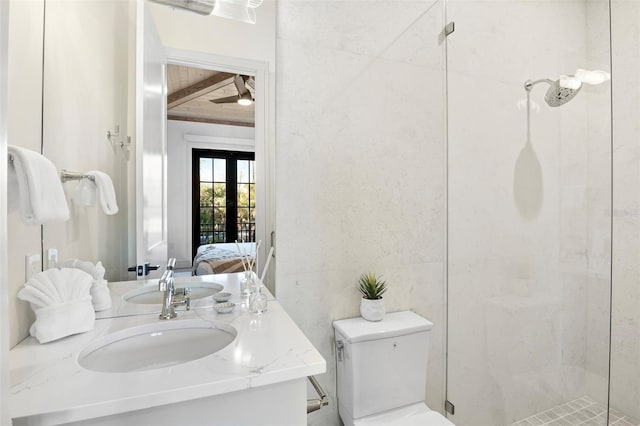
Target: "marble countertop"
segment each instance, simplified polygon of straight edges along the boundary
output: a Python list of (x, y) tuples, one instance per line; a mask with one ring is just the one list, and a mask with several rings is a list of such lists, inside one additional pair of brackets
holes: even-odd
[[(179, 365), (147, 371), (122, 373), (105, 373), (86, 370), (79, 365), (77, 359), (78, 353), (94, 339), (122, 329), (160, 321), (154, 313), (97, 320), (92, 331), (42, 345), (30, 336), (10, 351), (10, 410), (13, 418), (28, 418), (29, 424), (47, 425), (75, 421), (211, 396), (283, 382), (326, 372), (325, 361), (276, 300), (270, 300), (266, 314), (256, 315), (249, 313), (245, 305), (239, 304), (232, 314), (219, 314), (207, 307), (179, 313), (175, 321), (187, 319), (220, 320), (236, 328), (238, 336), (230, 345), (214, 354)], [(233, 294), (232, 299), (240, 300), (239, 281), (231, 275), (215, 277), (224, 280), (225, 290)]]

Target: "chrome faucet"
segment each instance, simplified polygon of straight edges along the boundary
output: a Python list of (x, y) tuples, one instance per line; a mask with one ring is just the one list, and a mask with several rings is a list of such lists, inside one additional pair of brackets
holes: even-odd
[(177, 306), (186, 305), (186, 310), (190, 310), (190, 289), (185, 287), (185, 288), (176, 290), (174, 278), (173, 275), (174, 273), (176, 258), (170, 258), (166, 268), (161, 278), (158, 283), (158, 290), (164, 293), (162, 310), (159, 316), (160, 320), (167, 320), (176, 317), (175, 307)]

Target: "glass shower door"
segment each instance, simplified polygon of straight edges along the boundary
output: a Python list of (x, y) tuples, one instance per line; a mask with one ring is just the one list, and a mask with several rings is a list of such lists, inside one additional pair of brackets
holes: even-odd
[[(565, 87), (555, 83), (564, 75), (574, 75), (578, 68), (610, 71), (608, 5), (607, 1), (447, 1), (447, 21), (455, 21), (456, 31), (447, 38), (448, 98), (448, 319), (447, 398), (456, 408), (449, 417), (456, 425), (605, 424), (607, 403), (611, 241), (611, 93), (609, 80), (599, 85), (583, 84), (572, 99), (545, 100), (548, 88), (561, 92)], [(531, 86), (529, 109), (525, 81), (547, 79)]]
[(615, 72), (613, 83), (613, 101), (614, 167), (613, 264), (610, 391), (610, 422), (623, 425), (640, 425), (640, 261), (640, 177), (638, 172), (640, 168), (640, 52), (640, 1), (611, 0), (612, 36), (612, 66)]

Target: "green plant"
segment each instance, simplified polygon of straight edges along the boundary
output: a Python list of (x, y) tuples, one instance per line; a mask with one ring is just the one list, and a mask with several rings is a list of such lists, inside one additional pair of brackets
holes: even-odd
[(374, 274), (369, 272), (361, 275), (358, 282), (359, 290), (362, 294), (363, 298), (372, 300), (381, 299), (383, 294), (387, 291), (387, 283)]

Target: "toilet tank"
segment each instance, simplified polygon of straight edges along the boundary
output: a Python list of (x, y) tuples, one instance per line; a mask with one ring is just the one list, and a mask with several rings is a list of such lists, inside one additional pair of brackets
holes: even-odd
[(366, 321), (360, 317), (334, 321), (336, 345), (337, 381), (337, 391), (339, 411), (346, 425), (345, 416), (354, 419), (415, 403), (425, 401), (425, 393), (429, 338), (433, 323), (410, 311), (388, 313), (380, 322)]

